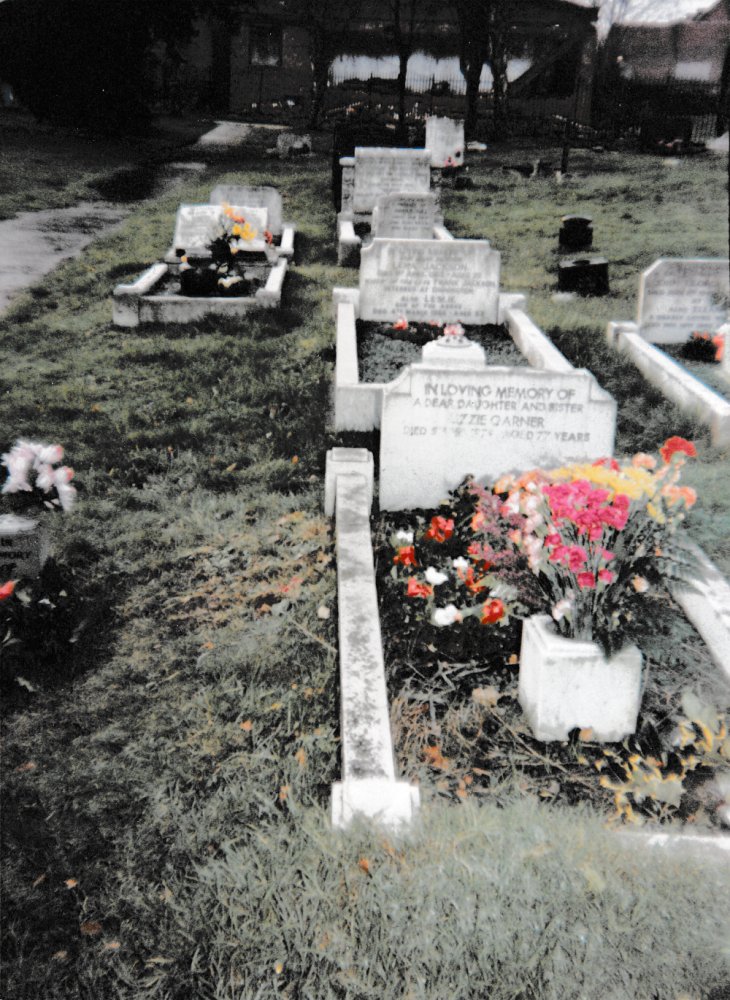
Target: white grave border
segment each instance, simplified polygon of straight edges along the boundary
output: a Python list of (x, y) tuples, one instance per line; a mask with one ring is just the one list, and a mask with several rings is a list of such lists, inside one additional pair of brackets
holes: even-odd
[[(356, 320), (359, 316), (360, 291), (356, 288), (337, 287), (332, 291), (336, 325), (336, 353), (334, 403), (334, 430), (339, 431), (369, 431), (379, 427), (383, 393), (386, 383), (360, 383), (357, 356)], [(529, 317), (525, 311), (526, 300), (524, 294), (500, 293), (497, 320), (498, 324), (506, 324), (513, 341), (532, 367), (555, 372), (573, 372), (573, 367)]]
[[(420, 804), (418, 787), (398, 780), (395, 774), (387, 701), (384, 705), (381, 692), (385, 689), (384, 661), (377, 599), (372, 599), (376, 584), (372, 545), (368, 529), (374, 490), (374, 455), (365, 449), (335, 448), (327, 452), (325, 480), (325, 516), (334, 517), (337, 542), (340, 677), (343, 694), (341, 737), (343, 748), (343, 780), (332, 785), (332, 822), (334, 827), (346, 827), (356, 815), (401, 831), (416, 819)], [(700, 597), (695, 606), (696, 614), (685, 611), (706, 642), (716, 664), (730, 677), (730, 667), (724, 654), (730, 635), (730, 614), (723, 612), (724, 635), (719, 637), (716, 609), (705, 607), (705, 595), (714, 593), (719, 604), (730, 599), (730, 586), (702, 551), (697, 549), (701, 566), (696, 583)], [(730, 834), (697, 834), (684, 829), (678, 832), (647, 829), (615, 831), (627, 848), (643, 847), (674, 851), (718, 852), (714, 860), (730, 864)], [(379, 697), (372, 699), (367, 684), (374, 685)], [(356, 639), (366, 633), (369, 640), (363, 645)], [(345, 690), (349, 691), (350, 705), (345, 705)], [(682, 591), (674, 593), (682, 604)]]
[(712, 445), (718, 447), (727, 447), (730, 443), (730, 402), (707, 386), (683, 367), (680, 362), (670, 357), (658, 346), (647, 341), (641, 334), (637, 323), (610, 321), (606, 331), (606, 340), (613, 349), (628, 356), (649, 382), (661, 391), (664, 396), (709, 427)]

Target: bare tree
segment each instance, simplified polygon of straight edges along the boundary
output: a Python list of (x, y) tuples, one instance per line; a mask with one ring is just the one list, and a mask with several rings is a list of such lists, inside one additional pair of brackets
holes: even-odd
[(399, 62), (399, 70), (397, 80), (399, 129), (403, 134), (405, 130), (406, 102), (406, 86), (408, 62), (415, 49), (418, 37), (422, 34), (437, 7), (435, 0), (387, 0), (392, 22), (387, 29), (394, 43)]
[(493, 117), (493, 133), (499, 136), (505, 129), (507, 118), (507, 80), (509, 17), (510, 0), (456, 0), (456, 9), (460, 34), (460, 66), (466, 82), (465, 134), (467, 138), (473, 137), (477, 127), (479, 85), (482, 68), (486, 61), (492, 72)]

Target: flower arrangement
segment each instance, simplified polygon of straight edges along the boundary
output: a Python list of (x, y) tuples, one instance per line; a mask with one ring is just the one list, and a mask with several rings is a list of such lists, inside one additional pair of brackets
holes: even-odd
[(682, 466), (697, 453), (691, 441), (671, 436), (660, 449), (660, 460), (642, 452), (620, 465), (614, 459), (504, 476), (491, 489), (468, 480), (451, 495), (448, 515), (435, 514), (420, 532), (399, 530), (389, 538), (394, 553), (391, 574), (407, 603), (420, 606), (419, 617), (438, 627), (455, 626), (471, 618), (483, 625), (507, 626), (512, 617), (523, 618), (535, 613), (550, 613), (558, 632), (565, 637), (597, 642), (608, 654), (617, 651), (638, 632), (644, 619), (641, 606), (646, 594), (656, 594), (664, 580), (681, 577), (693, 558), (677, 535), (677, 528), (697, 499), (694, 489), (680, 484)]
[[(182, 293), (190, 295), (212, 294), (238, 296), (247, 294), (249, 290), (248, 282), (238, 271), (238, 253), (250, 249), (255, 240), (262, 241), (259, 232), (241, 215), (236, 213), (235, 209), (224, 203), (218, 227), (207, 246), (210, 256), (191, 260), (185, 252), (178, 251), (181, 261), (179, 271)], [(272, 253), (273, 235), (266, 229), (263, 234), (263, 246), (268, 260)]]
[(590, 464), (575, 464), (547, 472), (538, 469), (519, 477), (505, 476), (494, 487), (494, 494), (503, 498), (501, 512), (506, 521), (506, 539), (513, 552), (520, 556), (537, 582), (544, 609), (550, 613), (559, 632), (566, 637), (597, 642), (608, 654), (622, 647), (643, 619), (639, 605), (644, 595), (667, 579), (680, 577), (692, 558), (677, 536), (677, 528), (696, 501), (696, 491), (679, 483), (685, 459), (696, 456), (694, 444), (679, 437), (670, 437), (660, 449), (661, 462), (641, 452), (622, 465), (610, 458)]
[(63, 458), (64, 451), (60, 445), (52, 445), (26, 440), (18, 440), (10, 450), (0, 456), (0, 462), (7, 470), (7, 476), (0, 491), (7, 499), (3, 505), (12, 513), (30, 513), (42, 510), (70, 510), (75, 500), (77, 490), (70, 484), (74, 474), (73, 468), (59, 465)]

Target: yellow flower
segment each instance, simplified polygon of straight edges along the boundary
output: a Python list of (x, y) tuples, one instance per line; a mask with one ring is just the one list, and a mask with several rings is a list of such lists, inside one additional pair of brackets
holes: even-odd
[(233, 236), (240, 237), (243, 230), (240, 224), (234, 224), (231, 231)]
[(647, 512), (651, 518), (659, 524), (664, 524), (666, 520), (665, 516), (661, 510), (653, 503), (649, 502), (646, 507)]
[(243, 227), (240, 234), (243, 239), (247, 241), (253, 240), (257, 235), (257, 231), (251, 227), (249, 223), (246, 223)]

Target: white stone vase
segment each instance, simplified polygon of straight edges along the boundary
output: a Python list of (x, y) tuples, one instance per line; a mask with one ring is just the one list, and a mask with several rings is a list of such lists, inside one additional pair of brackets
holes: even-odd
[(0, 516), (0, 583), (10, 579), (27, 578), (34, 579), (39, 575), (50, 553), (49, 534), (45, 518), (41, 515), (36, 517), (23, 517), (12, 514)]
[(534, 615), (523, 623), (520, 659), (518, 699), (535, 737), (543, 741), (566, 740), (574, 727), (593, 729), (593, 739), (603, 742), (619, 741), (635, 732), (642, 692), (642, 654), (636, 645), (628, 645), (608, 658), (594, 642), (566, 638), (558, 634), (551, 618), (546, 615)]

